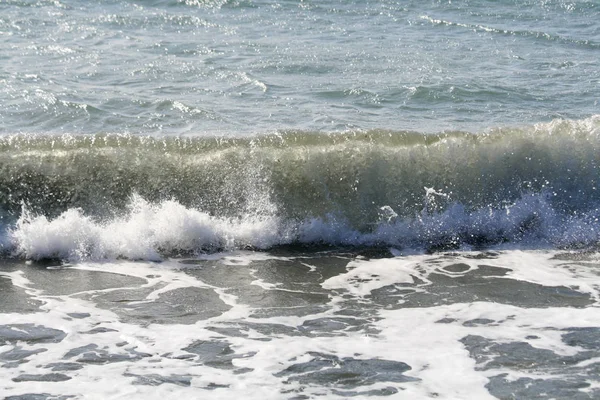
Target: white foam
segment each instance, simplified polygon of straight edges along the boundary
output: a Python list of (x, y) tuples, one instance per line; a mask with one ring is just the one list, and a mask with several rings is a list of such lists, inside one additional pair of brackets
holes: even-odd
[[(561, 356), (573, 356), (584, 349), (568, 345), (562, 339), (563, 329), (596, 326), (600, 323), (600, 311), (597, 307), (585, 308), (554, 307), (544, 308), (524, 308), (498, 303), (481, 301), (472, 303), (461, 303), (425, 308), (401, 308), (393, 310), (379, 310), (376, 328), (382, 331), (378, 339), (372, 339), (369, 349), (370, 353), (385, 352), (387, 358), (402, 360), (413, 367), (414, 375), (422, 379), (422, 383), (408, 388), (402, 395), (412, 394), (416, 398), (428, 398), (431, 393), (438, 393), (441, 398), (492, 398), (484, 388), (488, 378), (505, 372), (509, 381), (523, 377), (548, 379), (558, 377), (535, 369), (522, 371), (503, 368), (475, 372), (475, 363), (459, 340), (469, 335), (479, 335), (500, 343), (527, 342), (535, 348), (549, 350)], [(574, 287), (598, 301), (597, 275), (594, 268), (578, 262), (568, 262), (556, 258), (554, 252), (541, 252), (508, 251), (500, 253), (497, 257), (478, 260), (468, 253), (460, 253), (452, 256), (424, 255), (369, 261), (364, 260), (349, 262), (346, 273), (329, 279), (322, 285), (328, 289), (335, 289), (363, 298), (375, 289), (408, 281), (408, 275), (418, 277), (423, 292), (429, 284), (429, 276), (432, 272), (460, 276), (478, 268), (478, 264), (510, 268), (510, 273), (500, 279), (523, 280), (550, 287), (563, 286)], [(470, 267), (463, 272), (448, 274), (444, 272), (443, 267), (457, 263), (466, 264)], [(472, 326), (463, 323), (483, 318), (496, 322), (490, 325)], [(454, 321), (442, 324), (436, 322), (443, 319)], [(593, 364), (594, 359), (584, 362), (582, 366)], [(378, 352), (372, 349), (380, 346)]]
[[(53, 219), (40, 215), (34, 215), (25, 208), (16, 224), (0, 240), (3, 249), (14, 249), (15, 254), (31, 259), (58, 258), (73, 260), (127, 258), (131, 259), (160, 260), (164, 254), (180, 252), (209, 252), (247, 248), (266, 249), (279, 245), (292, 243), (367, 246), (383, 244), (400, 248), (406, 254), (412, 249), (421, 249), (439, 245), (467, 246), (472, 243), (479, 244), (532, 248), (577, 245), (593, 245), (600, 240), (600, 230), (597, 226), (600, 215), (600, 208), (569, 215), (559, 214), (550, 203), (551, 193), (524, 194), (518, 201), (500, 208), (485, 208), (471, 211), (458, 203), (451, 203), (440, 211), (426, 204), (422, 212), (413, 218), (402, 218), (389, 206), (381, 207), (385, 214), (369, 233), (354, 229), (342, 215), (334, 214), (302, 220), (287, 220), (281, 217), (276, 207), (266, 199), (258, 198), (251, 202), (255, 208), (237, 217), (214, 216), (198, 209), (186, 207), (174, 200), (151, 203), (136, 195), (132, 197), (125, 214), (108, 221), (94, 219), (78, 209), (70, 209)], [(433, 196), (433, 189), (429, 188), (427, 194)]]
[[(349, 262), (346, 273), (326, 280), (322, 285), (331, 297), (328, 309), (307, 315), (253, 318), (249, 307), (241, 303), (224, 288), (214, 287), (180, 270), (181, 264), (169, 261), (160, 264), (135, 262), (78, 263), (69, 268), (131, 276), (145, 281), (141, 286), (156, 288), (142, 301), (155, 301), (160, 293), (182, 287), (198, 287), (215, 291), (232, 309), (218, 316), (189, 325), (138, 325), (121, 321), (116, 314), (82, 298), (81, 293), (67, 296), (46, 296), (19, 273), (11, 272), (3, 275), (44, 303), (41, 312), (33, 314), (2, 314), (2, 324), (20, 324), (35, 323), (67, 332), (67, 337), (60, 343), (18, 344), (25, 350), (46, 349), (18, 367), (6, 369), (0, 381), (10, 395), (37, 393), (67, 394), (92, 399), (118, 397), (158, 399), (180, 396), (216, 399), (227, 398), (268, 399), (283, 398), (283, 390), (300, 390), (309, 397), (319, 395), (334, 399), (345, 397), (331, 390), (336, 386), (305, 385), (295, 382), (283, 383), (286, 378), (275, 375), (291, 365), (311, 361), (313, 352), (360, 359), (378, 359), (405, 362), (413, 368), (404, 374), (419, 379), (413, 382), (381, 382), (360, 387), (361, 391), (395, 387), (401, 390), (389, 398), (493, 399), (486, 387), (489, 378), (504, 373), (509, 381), (523, 377), (544, 379), (560, 377), (547, 371), (500, 367), (480, 371), (461, 340), (469, 335), (483, 336), (497, 343), (526, 342), (535, 348), (551, 350), (558, 355), (571, 356), (583, 350), (569, 345), (560, 338), (566, 328), (600, 326), (600, 309), (596, 307), (580, 308), (561, 307), (527, 308), (491, 302), (460, 303), (422, 308), (373, 309), (371, 322), (378, 333), (371, 336), (364, 331), (345, 331), (343, 336), (267, 334), (251, 330), (245, 331), (246, 336), (222, 336), (207, 328), (244, 322), (283, 325), (293, 330), (311, 319), (335, 317), (341, 303), (349, 294), (368, 304), (367, 295), (376, 289), (392, 284), (414, 283), (413, 276), (420, 278), (418, 285), (427, 288), (429, 274), (443, 272), (443, 267), (457, 263), (467, 264), (470, 269), (446, 275), (459, 276), (473, 272), (481, 264), (511, 268), (505, 279), (526, 279), (546, 286), (569, 285), (577, 279), (579, 287), (597, 291), (594, 266), (557, 259), (555, 252), (505, 251), (483, 261), (473, 257), (474, 253), (459, 253), (452, 255), (420, 255), (377, 260), (358, 259)], [(25, 384), (7, 383), (21, 374), (37, 374), (51, 372), (38, 368), (62, 359), (69, 350), (92, 343), (113, 354), (126, 355), (130, 349), (150, 354), (145, 358), (102, 365), (85, 365), (84, 369), (66, 373), (73, 379), (63, 382), (29, 382)], [(248, 373), (237, 374), (232, 370), (220, 369), (176, 357), (187, 354), (182, 349), (197, 341), (214, 341), (223, 338), (237, 354), (255, 354), (231, 360), (235, 368), (252, 368)], [(132, 385), (136, 378), (130, 375), (191, 376), (190, 387), (167, 384), (156, 386)], [(253, 258), (250, 252), (230, 252), (221, 257), (213, 256), (207, 262), (231, 266), (231, 259)], [(267, 292), (275, 289), (276, 282), (261, 279), (253, 282)], [(99, 326), (115, 330), (89, 336), (83, 333)], [(493, 324), (470, 325), (464, 323), (479, 318), (493, 320)], [(90, 313), (86, 319), (68, 318), (68, 313)], [(576, 365), (581, 368), (594, 364), (598, 358), (591, 358)], [(201, 389), (211, 384), (228, 385), (211, 391)], [(272, 257), (267, 253), (261, 253), (256, 262)], [(249, 262), (233, 263), (245, 269)], [(10, 346), (3, 346), (0, 351), (10, 350)], [(254, 274), (248, 270), (250, 283)], [(453, 321), (441, 324), (440, 319)]]
[(130, 202), (128, 213), (124, 216), (105, 223), (93, 220), (78, 209), (70, 209), (51, 221), (44, 216), (34, 216), (25, 209), (13, 230), (10, 231), (9, 239), (14, 245), (17, 254), (34, 259), (53, 257), (78, 260), (126, 257), (132, 259), (160, 260), (160, 252), (190, 251), (219, 248), (237, 248), (247, 246), (258, 248), (267, 248), (280, 242), (279, 231), (279, 220), (275, 217), (251, 215), (239, 219), (217, 218), (195, 209), (185, 207), (175, 201), (167, 201), (157, 204), (152, 204), (135, 195)]

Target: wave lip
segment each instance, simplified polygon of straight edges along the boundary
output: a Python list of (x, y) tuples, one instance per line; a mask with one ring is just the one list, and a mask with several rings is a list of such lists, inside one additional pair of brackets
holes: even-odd
[(424, 15), (419, 18), (428, 22), (434, 25), (438, 25), (452, 27), (457, 27), (470, 30), (477, 32), (483, 32), (530, 38), (538, 39), (542, 39), (553, 42), (557, 42), (564, 44), (578, 46), (595, 49), (600, 48), (600, 44), (586, 39), (576, 39), (565, 37), (559, 35), (541, 31), (523, 30), (519, 30), (500, 28), (477, 24), (454, 22), (446, 20), (433, 18), (426, 15)]
[[(81, 208), (87, 214), (98, 218), (117, 215), (128, 206), (130, 195), (137, 193), (153, 204), (175, 199), (189, 209), (197, 209), (218, 217), (241, 217), (265, 207), (276, 209), (278, 216), (286, 220), (320, 217), (340, 212), (356, 229), (364, 230), (376, 223), (381, 207), (389, 206), (402, 217), (411, 217), (424, 207), (423, 187), (434, 188), (448, 194), (450, 202), (461, 204), (470, 210), (513, 203), (525, 193), (552, 192), (551, 205), (559, 211), (592, 209), (600, 200), (600, 116), (579, 121), (560, 120), (528, 127), (499, 129), (477, 134), (462, 132), (426, 134), (416, 132), (368, 131), (351, 131), (332, 134), (293, 131), (243, 138), (195, 137), (147, 137), (130, 135), (17, 135), (0, 137), (0, 213), (19, 216), (23, 202), (35, 213), (53, 218), (72, 208)], [(273, 210), (265, 210), (268, 215), (275, 215)]]

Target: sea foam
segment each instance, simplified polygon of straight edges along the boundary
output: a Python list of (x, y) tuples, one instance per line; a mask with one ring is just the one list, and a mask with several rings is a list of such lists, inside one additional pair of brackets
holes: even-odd
[(19, 255), (35, 259), (45, 258), (88, 259), (119, 258), (157, 260), (161, 258), (160, 253), (183, 252), (250, 247), (257, 248), (266, 248), (282, 242), (278, 235), (279, 223), (276, 217), (249, 215), (244, 218), (217, 218), (195, 209), (187, 208), (175, 201), (167, 201), (156, 204), (152, 204), (138, 196), (132, 196), (126, 215), (107, 221), (97, 221), (86, 215), (79, 209), (70, 209), (53, 219), (40, 215), (36, 216), (25, 209), (14, 227), (8, 232), (8, 242), (14, 246), (14, 252)]
[[(70, 209), (52, 219), (42, 215), (35, 215), (25, 208), (16, 224), (8, 228), (3, 238), (4, 247), (17, 256), (34, 259), (57, 258), (73, 260), (126, 258), (131, 259), (159, 260), (166, 256), (179, 253), (201, 253), (240, 249), (266, 249), (281, 245), (391, 246), (406, 250), (425, 250), (429, 251), (475, 247), (505, 246), (551, 247), (594, 246), (600, 239), (600, 233), (597, 227), (600, 212), (597, 208), (584, 213), (567, 215), (554, 210), (546, 193), (525, 195), (515, 203), (499, 208), (483, 208), (471, 211), (459, 203), (453, 203), (443, 210), (431, 212), (425, 209), (411, 218), (387, 216), (374, 223), (371, 230), (356, 230), (340, 213), (300, 220), (284, 219), (275, 213), (249, 213), (236, 217), (217, 217), (197, 209), (186, 207), (174, 200), (152, 203), (136, 195), (131, 198), (125, 214), (106, 220), (98, 220), (79, 209)], [(385, 211), (393, 212), (390, 206)]]

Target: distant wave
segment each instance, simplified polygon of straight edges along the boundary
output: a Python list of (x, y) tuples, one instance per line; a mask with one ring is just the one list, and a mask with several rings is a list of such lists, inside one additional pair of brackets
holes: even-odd
[(579, 40), (541, 31), (525, 30), (516, 30), (493, 27), (484, 25), (463, 23), (434, 18), (425, 15), (420, 18), (435, 25), (443, 25), (451, 27), (459, 27), (468, 29), (479, 32), (484, 32), (523, 37), (527, 37), (537, 39), (543, 39), (549, 41), (581, 46), (589, 48), (600, 48), (600, 43), (599, 43), (585, 39)]
[(118, 257), (156, 259), (166, 254), (239, 248), (267, 248), (284, 244), (378, 245), (429, 249), (521, 243), (548, 246), (596, 245), (600, 229), (600, 115), (577, 121), (560, 120), (521, 128), (494, 129), (483, 133), (449, 132), (431, 135), (414, 132), (356, 131), (331, 134), (294, 131), (243, 138), (197, 137), (149, 137), (130, 135), (13, 135), (0, 137), (0, 206), (5, 231), (0, 240), (6, 253), (31, 258), (113, 258)]

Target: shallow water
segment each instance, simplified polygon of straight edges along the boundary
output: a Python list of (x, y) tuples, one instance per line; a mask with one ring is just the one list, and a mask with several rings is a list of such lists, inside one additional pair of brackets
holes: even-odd
[(279, 398), (283, 399), (368, 397), (429, 398), (597, 398), (600, 325), (597, 254), (548, 251), (497, 251), (445, 253), (373, 258), (348, 250), (303, 252), (289, 248), (267, 253), (238, 252), (199, 257), (171, 259), (160, 263), (122, 261), (78, 264), (4, 262), (2, 266), (3, 290), (0, 358), (4, 372), (1, 384), (7, 398), (48, 398), (52, 396), (95, 398), (199, 396), (211, 398)]

